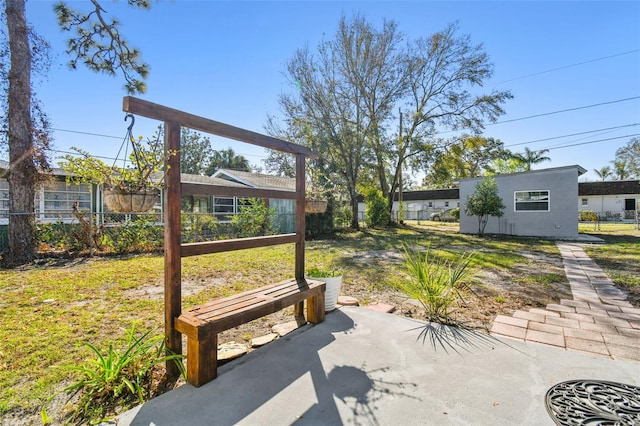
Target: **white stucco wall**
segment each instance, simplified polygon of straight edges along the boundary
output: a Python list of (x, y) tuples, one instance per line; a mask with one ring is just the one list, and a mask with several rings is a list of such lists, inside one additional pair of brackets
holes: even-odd
[[(578, 178), (581, 168), (577, 166), (564, 167), (547, 169), (504, 175), (495, 176), (499, 194), (506, 206), (503, 217), (490, 217), (484, 233), (495, 234), (504, 234), (524, 236), (536, 236), (570, 238), (578, 236), (578, 207), (575, 201), (578, 197)], [(549, 190), (549, 211), (516, 211), (514, 197), (515, 191), (540, 191)], [(468, 196), (475, 192), (475, 186), (482, 178), (461, 180), (460, 185), (460, 205), (461, 209), (460, 226), (460, 233), (478, 233), (478, 220), (476, 216), (469, 216), (464, 213)]]
[[(613, 195), (584, 195), (579, 197), (578, 202), (579, 211), (591, 211), (599, 213), (612, 213), (610, 214), (618, 213), (624, 218), (625, 206), (625, 200), (630, 199), (636, 200), (636, 209), (640, 208), (640, 197), (636, 194), (615, 194)], [(587, 200), (585, 205), (582, 200)]]

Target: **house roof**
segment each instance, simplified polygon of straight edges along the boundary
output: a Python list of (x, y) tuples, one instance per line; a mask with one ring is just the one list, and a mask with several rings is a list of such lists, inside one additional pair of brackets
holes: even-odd
[(625, 181), (611, 181), (589, 182), (580, 182), (578, 186), (578, 192), (579, 196), (596, 195), (611, 195), (634, 194), (640, 194), (640, 180), (629, 180)]
[[(72, 176), (73, 174), (66, 171), (60, 168), (51, 167), (50, 174), (54, 176), (60, 176), (64, 177), (68, 176)], [(10, 164), (8, 161), (0, 159), (0, 171), (8, 171)], [(0, 177), (5, 177), (4, 173), (0, 173)]]
[[(413, 191), (407, 191), (403, 192), (403, 201), (410, 201), (433, 200), (457, 200), (459, 197), (459, 188), (451, 188), (449, 189), (421, 190)], [(394, 201), (398, 201), (398, 193), (396, 192), (394, 196)]]
[(296, 186), (296, 182), (295, 178), (283, 177), (257, 173), (224, 169), (220, 169), (213, 174), (212, 178), (219, 178), (228, 181), (232, 181), (255, 188), (266, 189), (274, 189), (295, 191)]
[[(513, 173), (503, 174), (497, 174), (493, 176), (497, 178), (502, 178), (510, 176), (530, 174), (537, 174), (551, 172), (555, 171), (573, 169), (577, 169), (578, 173), (578, 177), (584, 174), (588, 171), (582, 167), (578, 165), (572, 165), (568, 166), (564, 166), (551, 168), (531, 170), (527, 171)], [(470, 178), (460, 179), (460, 181), (466, 181), (481, 180), (485, 178), (484, 176)]]

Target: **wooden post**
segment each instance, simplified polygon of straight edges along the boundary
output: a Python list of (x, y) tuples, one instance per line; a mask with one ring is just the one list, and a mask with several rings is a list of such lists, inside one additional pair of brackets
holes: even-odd
[[(165, 152), (175, 152), (176, 154), (169, 157), (165, 162), (166, 175), (164, 185), (164, 286), (165, 308), (165, 338), (167, 351), (176, 354), (182, 354), (182, 336), (175, 328), (174, 321), (181, 313), (181, 188), (180, 165), (180, 123), (166, 121), (165, 126), (165, 137), (164, 142)], [(166, 361), (167, 376), (176, 377), (181, 373), (173, 361)]]
[[(304, 276), (305, 262), (305, 181), (305, 155), (300, 153), (296, 155), (296, 197), (295, 220), (296, 243), (295, 248), (295, 277), (299, 285), (306, 284)], [(304, 302), (300, 302), (295, 305), (294, 310), (294, 315), (299, 323), (304, 323)]]

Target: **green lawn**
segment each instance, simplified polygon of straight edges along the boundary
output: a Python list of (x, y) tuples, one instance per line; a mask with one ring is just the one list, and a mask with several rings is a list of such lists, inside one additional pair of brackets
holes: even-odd
[[(138, 320), (141, 328), (163, 330), (163, 301), (161, 295), (152, 298), (141, 293), (141, 289), (161, 289), (163, 278), (163, 258), (157, 254), (132, 257), (79, 260), (58, 265), (54, 263), (17, 270), (0, 270), (0, 290), (3, 296), (0, 300), (0, 344), (0, 415), (15, 409), (37, 411), (42, 403), (69, 383), (70, 373), (55, 367), (79, 363), (90, 355), (80, 342), (87, 341), (101, 348), (125, 340), (125, 330)], [(343, 270), (347, 283), (358, 284), (372, 292), (390, 285), (404, 274), (402, 262), (356, 262), (357, 258), (368, 252), (391, 251), (402, 253), (404, 245), (426, 245), (429, 241), (435, 254), (442, 257), (450, 257), (461, 251), (475, 250), (474, 267), (507, 271), (528, 260), (517, 251), (533, 251), (559, 257), (554, 241), (500, 237), (481, 239), (475, 236), (458, 234), (456, 226), (417, 226), (413, 227), (338, 234), (335, 239), (307, 242), (306, 266)], [(185, 258), (183, 262), (183, 281), (202, 285), (204, 289), (184, 298), (183, 305), (188, 306), (217, 296), (235, 293), (292, 277), (294, 265), (294, 245), (290, 245)], [(621, 233), (611, 246), (595, 247), (589, 251), (638, 268), (639, 256), (636, 231), (629, 242)], [(206, 287), (207, 282), (218, 283)]]

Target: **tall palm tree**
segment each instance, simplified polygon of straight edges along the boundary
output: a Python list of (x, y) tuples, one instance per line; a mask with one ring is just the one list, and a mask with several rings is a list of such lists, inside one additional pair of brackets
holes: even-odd
[(549, 149), (537, 150), (531, 150), (527, 147), (525, 147), (525, 153), (517, 153), (513, 154), (513, 158), (520, 162), (524, 167), (526, 171), (531, 170), (531, 166), (546, 161), (551, 161), (550, 157), (543, 155), (549, 152)]
[(599, 178), (603, 181), (612, 176), (612, 172), (610, 167), (609, 166), (605, 166), (599, 169), (594, 169), (594, 171)]

